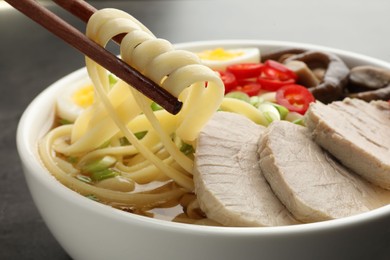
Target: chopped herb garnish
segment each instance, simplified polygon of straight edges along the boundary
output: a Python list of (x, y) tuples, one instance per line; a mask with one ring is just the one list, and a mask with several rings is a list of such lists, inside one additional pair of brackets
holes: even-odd
[(77, 179), (86, 183), (92, 183), (92, 179), (90, 177), (83, 175), (79, 174), (75, 176)]
[(112, 88), (113, 84), (114, 86), (115, 84), (118, 80), (113, 74), (109, 74), (108, 79), (109, 77), (109, 83)]
[(85, 195), (85, 197), (95, 201), (99, 201), (99, 199), (93, 194), (87, 194), (89, 195)]
[[(120, 145), (123, 146), (129, 145), (131, 144), (127, 138), (126, 137), (123, 137), (119, 138)], [(139, 140), (141, 140), (147, 133), (147, 131), (142, 131), (140, 132), (134, 133), (135, 137)]]
[(82, 167), (82, 171), (85, 172), (89, 173), (98, 172), (104, 170), (113, 165), (116, 163), (116, 158), (111, 156), (106, 156), (98, 160), (90, 162)]
[(190, 155), (190, 154), (194, 153), (194, 149), (193, 146), (186, 143), (182, 143), (182, 146), (180, 147), (180, 151), (186, 155)]
[(138, 140), (142, 139), (147, 133), (147, 131), (142, 131), (140, 132), (134, 133), (134, 134)]
[(151, 105), (151, 109), (154, 111), (162, 110), (163, 109), (160, 105), (155, 102), (152, 102)]
[(104, 170), (91, 173), (91, 179), (94, 181), (101, 181), (105, 179), (111, 178), (117, 176), (119, 173), (111, 169), (104, 169)]
[(239, 91), (234, 91), (227, 93), (225, 96), (225, 97), (237, 99), (244, 101), (248, 103), (250, 102), (250, 97), (246, 93)]
[(123, 146), (130, 145), (130, 143), (126, 137), (122, 137), (120, 138), (119, 139), (120, 145)]
[(61, 118), (60, 119), (59, 117), (58, 122), (60, 125), (66, 125), (74, 123), (73, 122), (69, 120)]
[(253, 96), (251, 97), (250, 98), (249, 103), (257, 108), (262, 101), (260, 97), (258, 96)]
[(305, 126), (303, 117), (298, 119), (297, 119), (293, 121), (292, 122), (292, 123), (300, 125)]
[(262, 113), (267, 121), (270, 123), (274, 121), (280, 120), (280, 115), (278, 110), (276, 107), (269, 103), (261, 103), (258, 108)]
[(285, 119), (285, 118), (289, 112), (289, 110), (285, 107), (281, 105), (274, 103), (269, 103), (271, 104), (277, 109), (280, 115), (280, 117), (282, 120)]

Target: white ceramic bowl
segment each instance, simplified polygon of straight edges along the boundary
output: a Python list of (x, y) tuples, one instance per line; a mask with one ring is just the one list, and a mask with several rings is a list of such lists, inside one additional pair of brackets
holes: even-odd
[[(101, 204), (84, 197), (62, 185), (41, 165), (37, 150), (37, 140), (49, 129), (53, 115), (54, 101), (60, 90), (86, 79), (86, 69), (81, 69), (56, 82), (36, 97), (23, 114), (17, 131), (17, 144), (27, 182), (34, 201), (51, 232), (73, 259), (225, 259), (347, 259), (386, 259), (385, 255), (390, 255), (390, 205), (362, 214), (346, 218), (318, 223), (281, 227), (247, 228), (209, 227), (167, 222), (127, 213)], [(242, 47), (257, 46), (264, 53), (277, 48), (295, 47), (328, 51), (338, 54), (349, 65), (370, 64), (382, 67), (390, 68), (390, 64), (358, 54), (317, 46), (285, 42), (263, 41), (212, 41), (180, 44), (175, 47), (195, 51), (208, 48), (221, 47)]]

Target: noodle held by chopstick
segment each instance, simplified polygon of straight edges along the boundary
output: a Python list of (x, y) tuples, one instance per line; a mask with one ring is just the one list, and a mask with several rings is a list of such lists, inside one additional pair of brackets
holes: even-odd
[[(187, 51), (177, 50), (166, 40), (158, 39), (144, 26), (129, 14), (115, 9), (104, 9), (96, 12), (90, 19), (87, 26), (87, 36), (103, 47), (116, 35), (125, 34), (120, 47), (122, 59), (130, 65), (183, 101), (183, 109), (176, 115), (172, 115), (163, 110), (152, 112), (150, 100), (120, 80), (110, 87), (108, 76), (110, 72), (86, 57), (87, 70), (95, 89), (95, 102), (80, 115), (72, 125), (54, 128), (40, 143), (40, 153), (45, 166), (61, 182), (84, 195), (92, 194), (106, 203), (134, 206), (141, 208), (164, 203), (169, 200), (178, 199), (186, 191), (193, 191), (192, 168), (193, 160), (181, 152), (178, 143), (194, 144), (200, 130), (222, 103), (224, 92), (223, 83), (216, 73), (202, 64), (196, 55)], [(81, 173), (81, 168), (90, 162), (108, 155), (113, 156), (117, 162), (113, 168), (121, 176), (142, 186), (151, 183), (156, 183), (150, 187), (164, 186), (167, 181), (173, 181), (179, 185), (169, 191), (152, 188), (142, 192), (124, 192), (109, 188), (102, 188), (94, 184), (81, 181), (74, 176)], [(64, 158), (78, 158), (78, 163), (67, 163)], [(147, 133), (140, 141), (134, 133), (141, 132)], [(121, 145), (120, 138), (128, 139), (126, 145)]]

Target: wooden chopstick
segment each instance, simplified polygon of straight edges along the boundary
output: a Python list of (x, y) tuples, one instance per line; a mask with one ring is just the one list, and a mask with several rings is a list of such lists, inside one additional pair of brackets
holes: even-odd
[(86, 23), (87, 23), (92, 14), (97, 11), (97, 9), (86, 2), (87, 1), (81, 0), (51, 0), (61, 7), (74, 15), (79, 18)]
[[(54, 2), (59, 6), (66, 10), (86, 23), (88, 22), (93, 13), (97, 11), (97, 9), (83, 0), (51, 0)], [(120, 34), (116, 36), (112, 39), (117, 43), (120, 44), (125, 34)]]
[[(96, 43), (75, 28), (35, 1), (33, 0), (4, 0), (12, 6), (75, 48), (132, 86), (146, 96), (157, 103), (172, 114), (176, 114), (180, 111), (182, 104), (177, 98), (148, 78)], [(58, 0), (59, 5), (64, 6), (68, 6), (64, 9), (68, 10), (77, 16), (87, 21), (96, 10), (83, 1), (73, 0), (62, 1)]]

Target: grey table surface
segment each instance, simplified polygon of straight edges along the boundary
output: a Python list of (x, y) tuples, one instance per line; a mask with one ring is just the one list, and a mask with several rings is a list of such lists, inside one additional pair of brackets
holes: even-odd
[[(299, 0), (217, 1), (184, 1), (177, 0), (165, 1), (89, 1), (98, 8), (112, 7), (121, 9), (128, 12), (137, 18), (153, 31), (159, 37), (164, 38), (174, 43), (203, 40), (230, 39), (261, 39), (313, 43), (357, 52), (390, 62), (390, 0), (329, 0), (325, 1)], [(53, 82), (74, 70), (84, 66), (84, 58), (76, 51), (24, 16), (0, 1), (0, 153), (0, 259), (70, 259), (48, 230), (34, 205), (25, 182), (15, 144), (15, 137), (18, 121), (24, 110), (36, 95)], [(49, 8), (83, 31), (85, 26), (79, 21), (47, 1)]]

